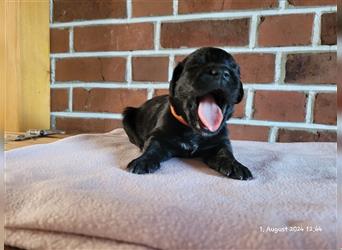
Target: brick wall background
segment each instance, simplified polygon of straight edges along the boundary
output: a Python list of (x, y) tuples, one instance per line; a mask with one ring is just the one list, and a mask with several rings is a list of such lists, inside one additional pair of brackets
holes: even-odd
[(138, 106), (148, 99), (154, 96), (168, 93), (168, 82), (175, 64), (198, 47), (207, 46), (215, 46), (220, 47), (233, 54), (240, 65), (245, 94), (243, 102), (238, 105), (234, 117), (229, 123), (232, 139), (243, 139), (275, 142), (312, 141), (336, 141), (336, 0), (151, 0), (51, 0), (51, 116), (52, 126), (70, 132), (105, 132), (121, 126), (121, 112), (125, 106)]

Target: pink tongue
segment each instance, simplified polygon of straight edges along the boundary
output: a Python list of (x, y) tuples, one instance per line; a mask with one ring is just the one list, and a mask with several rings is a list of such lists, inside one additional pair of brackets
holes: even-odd
[(198, 114), (201, 121), (206, 127), (206, 128), (212, 132), (216, 131), (220, 126), (222, 122), (223, 118), (222, 112), (220, 108), (216, 103), (214, 99), (211, 95), (207, 95), (201, 99), (198, 109)]

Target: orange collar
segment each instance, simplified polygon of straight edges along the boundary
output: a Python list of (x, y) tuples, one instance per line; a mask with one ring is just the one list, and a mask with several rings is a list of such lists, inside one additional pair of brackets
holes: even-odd
[(177, 114), (174, 109), (174, 108), (170, 103), (170, 109), (172, 114), (178, 121), (184, 125), (189, 126), (187, 122), (186, 122), (182, 116), (178, 115)]

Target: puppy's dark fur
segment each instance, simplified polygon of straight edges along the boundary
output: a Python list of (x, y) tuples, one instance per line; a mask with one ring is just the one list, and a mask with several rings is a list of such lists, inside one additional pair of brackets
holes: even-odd
[[(160, 163), (174, 157), (197, 157), (201, 159), (209, 166), (222, 174), (231, 178), (243, 180), (251, 179), (252, 175), (248, 168), (244, 166), (234, 158), (225, 121), (233, 115), (234, 105), (241, 101), (244, 93), (241, 81), (239, 68), (232, 56), (223, 50), (216, 48), (201, 48), (192, 53), (175, 67), (169, 89), (169, 95), (158, 96), (148, 101), (138, 108), (129, 107), (125, 109), (123, 122), (124, 128), (131, 142), (136, 145), (143, 151), (142, 155), (128, 164), (128, 169), (133, 173), (139, 174), (152, 173), (160, 167)], [(202, 126), (197, 111), (199, 98), (209, 93), (213, 95), (217, 104), (221, 108), (224, 118), (218, 130), (212, 132)], [(188, 126), (181, 123), (171, 114), (170, 105), (174, 107), (175, 111), (187, 122)]]

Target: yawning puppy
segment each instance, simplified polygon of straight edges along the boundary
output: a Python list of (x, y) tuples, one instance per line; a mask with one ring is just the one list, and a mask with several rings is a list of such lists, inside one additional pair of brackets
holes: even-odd
[(226, 120), (232, 116), (235, 104), (239, 103), (243, 97), (243, 89), (241, 81), (239, 68), (232, 56), (223, 50), (216, 48), (201, 48), (192, 53), (175, 67), (169, 89), (169, 95), (158, 96), (148, 101), (138, 108), (129, 107), (125, 109), (123, 121), (124, 128), (131, 142), (136, 145), (143, 151), (142, 155), (128, 164), (128, 169), (133, 173), (139, 174), (152, 173), (160, 167), (160, 163), (174, 157), (197, 157), (201, 159), (210, 167), (231, 178), (243, 180), (252, 178), (251, 172), (234, 158), (226, 126)]

